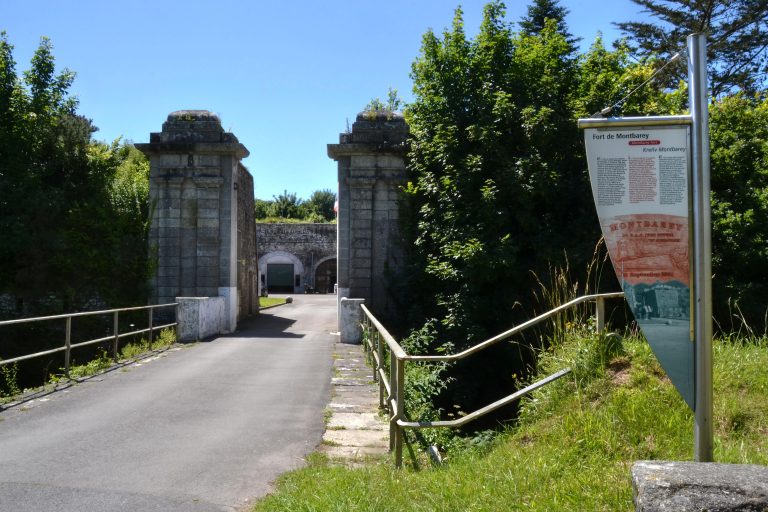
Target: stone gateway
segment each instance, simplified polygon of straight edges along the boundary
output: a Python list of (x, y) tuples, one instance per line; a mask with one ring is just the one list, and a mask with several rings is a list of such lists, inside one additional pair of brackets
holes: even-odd
[(152, 303), (173, 303), (177, 297), (223, 297), (225, 312), (224, 331), (235, 331), (238, 320), (258, 312), (257, 280), (258, 274), (255, 243), (253, 178), (240, 161), (250, 153), (233, 134), (224, 131), (218, 116), (206, 110), (184, 110), (170, 113), (160, 132), (150, 134), (150, 142), (135, 146), (150, 158), (150, 181), (151, 223), (149, 243), (159, 259), (152, 279)]

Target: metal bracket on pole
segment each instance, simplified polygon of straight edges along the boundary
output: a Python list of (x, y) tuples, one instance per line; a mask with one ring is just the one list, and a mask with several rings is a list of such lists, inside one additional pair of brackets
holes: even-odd
[(692, 170), (693, 266), (694, 295), (693, 299), (695, 356), (695, 404), (694, 453), (697, 462), (711, 462), (713, 458), (713, 448), (712, 319), (710, 178), (710, 152), (709, 141), (706, 36), (702, 34), (691, 34), (687, 40), (688, 51), (689, 103), (692, 120)]

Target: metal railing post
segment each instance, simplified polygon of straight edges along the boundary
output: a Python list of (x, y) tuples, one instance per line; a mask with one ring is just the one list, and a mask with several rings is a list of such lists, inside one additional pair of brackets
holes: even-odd
[(148, 311), (149, 311), (148, 316), (148, 349), (150, 350), (152, 349), (153, 337), (153, 309), (151, 306)]
[(397, 420), (404, 419), (404, 398), (405, 360), (396, 359), (397, 373), (396, 381), (397, 381), (395, 397), (396, 403), (396, 410), (394, 414), (395, 438), (394, 442), (395, 462), (395, 468), (402, 468), (404, 436), (403, 428), (397, 425)]
[(369, 342), (370, 342), (370, 347), (368, 347), (370, 353), (370, 357), (373, 363), (372, 366), (373, 382), (378, 382), (379, 378), (377, 368), (379, 363), (377, 362), (376, 357), (378, 353), (377, 345), (378, 341), (378, 330), (371, 329), (370, 319), (366, 318), (366, 324)]
[(597, 297), (595, 305), (596, 305), (596, 327), (598, 334), (602, 333), (605, 328), (605, 303), (603, 297)]
[(119, 318), (119, 312), (115, 310), (114, 314), (113, 329), (113, 333), (114, 337), (112, 350), (113, 352), (113, 359), (116, 363), (118, 360), (119, 336), (118, 330), (119, 328), (118, 324)]
[(396, 420), (397, 422), (397, 417), (395, 409), (392, 405), (393, 401), (396, 400), (397, 388), (398, 383), (397, 374), (398, 367), (396, 363), (396, 358), (393, 352), (390, 350), (390, 373), (389, 377), (390, 381), (390, 395), (388, 398), (388, 411), (390, 415), (390, 425), (389, 448), (390, 452), (394, 450), (394, 446), (397, 427)]
[[(377, 351), (379, 364), (379, 368), (377, 370), (377, 375), (381, 371), (383, 371), (384, 365), (384, 350), (381, 335), (377, 329), (376, 333), (377, 339)], [(383, 408), (385, 404), (385, 384), (382, 378), (379, 375), (379, 407)]]
[(64, 361), (65, 376), (69, 379), (70, 369), (71, 343), (71, 325), (72, 317), (68, 316), (66, 319), (65, 336), (65, 363)]

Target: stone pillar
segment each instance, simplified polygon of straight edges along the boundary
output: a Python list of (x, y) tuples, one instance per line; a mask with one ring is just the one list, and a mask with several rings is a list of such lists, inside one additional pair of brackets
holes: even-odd
[(348, 344), (360, 344), (362, 341), (362, 327), (363, 313), (360, 307), (366, 301), (363, 299), (353, 299), (341, 297), (339, 307), (339, 314), (341, 319), (340, 324), (340, 342)]
[[(239, 161), (250, 153), (232, 133), (224, 132), (218, 117), (209, 111), (184, 110), (170, 113), (160, 133), (151, 133), (149, 143), (135, 145), (150, 158), (150, 197), (152, 214), (149, 243), (158, 255), (156, 274), (151, 278), (153, 303), (174, 302), (176, 297), (223, 297), (225, 304), (224, 332), (235, 331), (238, 315), (238, 190), (244, 168)], [(254, 186), (246, 180), (243, 185)]]
[(351, 132), (341, 134), (339, 144), (328, 144), (328, 156), (338, 162), (339, 204), (337, 235), (337, 265), (338, 297), (364, 298), (374, 314), (384, 319), (392, 319), (396, 316), (395, 305), (389, 292), (389, 280), (396, 278), (403, 265), (403, 253), (399, 224), (399, 188), (406, 180), (404, 159), (408, 129), (402, 114), (389, 112), (364, 112), (358, 115)]

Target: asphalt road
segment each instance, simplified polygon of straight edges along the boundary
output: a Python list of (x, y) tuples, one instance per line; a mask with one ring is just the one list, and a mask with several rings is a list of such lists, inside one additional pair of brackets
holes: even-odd
[(133, 511), (229, 511), (242, 509), (251, 499), (265, 495), (278, 474), (300, 466), (304, 457), (319, 444), (324, 429), (323, 412), (329, 400), (333, 337), (329, 333), (335, 329), (335, 296), (296, 296), (294, 303), (267, 310), (230, 336), (165, 352), (163, 356), (110, 372), (70, 388), (0, 412), (0, 512), (53, 511), (64, 512), (128, 510)]

